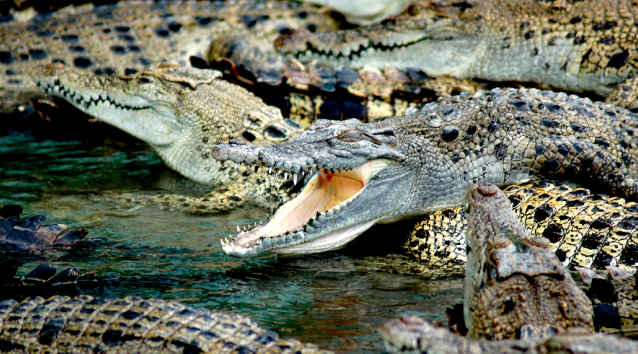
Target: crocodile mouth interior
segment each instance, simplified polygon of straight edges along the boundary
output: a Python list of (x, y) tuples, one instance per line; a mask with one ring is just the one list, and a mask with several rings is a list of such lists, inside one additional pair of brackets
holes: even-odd
[[(232, 255), (242, 256), (261, 244), (262, 251), (268, 251), (276, 253), (291, 253), (298, 254), (319, 252), (339, 247), (347, 242), (362, 232), (355, 227), (344, 232), (334, 232), (312, 240), (306, 240), (305, 235), (323, 224), (330, 223), (333, 216), (363, 191), (371, 176), (386, 165), (385, 160), (372, 160), (364, 164), (346, 171), (339, 171), (319, 169), (297, 196), (277, 209), (267, 223), (246, 231), (238, 231), (238, 235), (230, 241), (222, 240), (222, 245), (225, 252)], [(366, 225), (365, 230), (371, 225)]]

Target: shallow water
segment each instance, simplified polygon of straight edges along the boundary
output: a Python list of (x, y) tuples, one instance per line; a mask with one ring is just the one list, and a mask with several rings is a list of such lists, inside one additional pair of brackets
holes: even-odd
[(89, 133), (61, 137), (55, 133), (33, 134), (21, 132), (9, 132), (0, 137), (0, 204), (20, 204), (24, 209), (23, 216), (47, 215), (47, 223), (64, 223), (71, 227), (87, 227), (89, 231), (87, 248), (75, 251), (54, 251), (28, 257), (19, 274), (24, 275), (28, 270), (46, 261), (62, 268), (77, 267), (83, 272), (94, 270), (100, 275), (115, 275), (121, 279), (115, 284), (81, 291), (92, 295), (137, 296), (176, 300), (190, 305), (243, 313), (285, 337), (294, 337), (338, 352), (375, 353), (383, 352), (383, 346), (376, 329), (384, 320), (406, 313), (412, 313), (446, 323), (445, 308), (462, 301), (462, 280), (430, 280), (378, 270), (371, 262), (385, 246), (369, 232), (343, 250), (306, 257), (284, 257), (266, 256), (255, 259), (237, 259), (226, 256), (221, 250), (220, 237), (235, 233), (236, 226), (267, 218), (266, 212), (257, 208), (247, 208), (220, 215), (194, 215), (153, 206), (138, 208), (123, 208), (100, 199), (106, 195), (129, 192), (165, 192), (159, 176), (166, 172), (159, 157), (145, 144), (96, 122), (90, 129), (101, 132), (95, 138)]

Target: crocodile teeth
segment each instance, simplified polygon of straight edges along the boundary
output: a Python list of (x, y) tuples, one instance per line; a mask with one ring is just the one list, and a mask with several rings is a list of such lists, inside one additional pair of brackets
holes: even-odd
[(288, 172), (284, 172), (284, 179), (287, 179), (288, 177)]
[(270, 165), (269, 170), (269, 174), (272, 174), (272, 168)]
[(237, 225), (237, 232), (241, 232), (241, 230), (239, 225)]
[(295, 172), (293, 175), (293, 182), (295, 186), (297, 184), (297, 180), (298, 176)]

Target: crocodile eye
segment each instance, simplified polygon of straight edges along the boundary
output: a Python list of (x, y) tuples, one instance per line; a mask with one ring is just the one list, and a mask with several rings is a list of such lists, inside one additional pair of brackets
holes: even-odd
[(288, 136), (286, 131), (285, 131), (281, 128), (273, 125), (266, 128), (264, 132), (264, 136), (269, 140), (274, 141), (278, 141), (285, 140)]
[(354, 134), (345, 134), (340, 137), (340, 139), (344, 142), (356, 142), (360, 140), (358, 135)]
[(146, 76), (142, 76), (138, 78), (138, 81), (142, 83), (152, 83), (154, 80), (151, 78)]
[(423, 11), (423, 7), (420, 5), (413, 5), (415, 6), (411, 6), (408, 11), (409, 11), (410, 15), (414, 16), (419, 14)]

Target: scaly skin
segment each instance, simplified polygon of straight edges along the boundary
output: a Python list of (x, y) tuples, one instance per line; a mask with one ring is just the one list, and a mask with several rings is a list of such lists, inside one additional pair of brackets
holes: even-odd
[(615, 333), (636, 338), (638, 335), (638, 291), (636, 275), (618, 267), (608, 266), (606, 271), (600, 272), (595, 272), (587, 268), (575, 267), (582, 279), (585, 286), (585, 291), (592, 301), (594, 308), (594, 324), (596, 331), (608, 333)]
[(296, 122), (284, 119), (279, 111), (264, 104), (263, 101), (244, 89), (220, 79), (222, 73), (212, 70), (186, 68), (173, 64), (162, 64), (153, 69), (130, 75), (97, 76), (78, 70), (70, 70), (60, 63), (36, 67), (32, 73), (33, 79), (41, 90), (51, 95), (63, 98), (84, 112), (125, 131), (149, 144), (156, 150), (167, 165), (184, 176), (200, 183), (213, 185), (229, 182), (229, 171), (223, 170), (220, 163), (210, 158), (209, 150), (217, 143), (234, 138), (252, 141), (258, 144), (287, 140), (301, 132), (301, 128)]
[(0, 341), (3, 352), (18, 353), (28, 352), (121, 353), (125, 352), (148, 353), (174, 353), (178, 351), (209, 353), (237, 353), (241, 352), (264, 353), (330, 353), (310, 344), (302, 343), (293, 339), (282, 339), (274, 332), (264, 329), (246, 316), (230, 313), (190, 307), (174, 302), (167, 302), (155, 299), (142, 299), (134, 297), (118, 298), (94, 298), (85, 294), (74, 298), (66, 296), (55, 296), (45, 300), (39, 297), (28, 298), (20, 303), (14, 300), (0, 301)]
[(307, 4), (287, 1), (232, 0), (217, 4), (206, 2), (183, 1), (158, 3), (150, 1), (121, 1), (114, 5), (99, 6), (87, 5), (63, 8), (52, 13), (21, 20), (22, 14), (15, 14), (13, 20), (0, 24), (0, 108), (5, 112), (32, 97), (43, 97), (29, 78), (29, 71), (36, 66), (53, 62), (61, 62), (71, 67), (100, 75), (121, 75), (139, 72), (165, 62), (176, 62), (184, 66), (191, 65), (191, 58), (201, 62), (210, 57), (213, 43), (219, 38), (229, 34), (245, 36), (263, 43), (261, 50), (263, 55), (275, 54), (271, 42), (280, 32), (286, 29), (310, 27), (317, 30), (336, 30), (336, 23), (326, 12)]
[(630, 354), (638, 352), (638, 342), (627, 338), (601, 334), (586, 335), (568, 334), (557, 335), (548, 339), (532, 339), (492, 341), (478, 340), (457, 335), (452, 333), (446, 328), (438, 328), (414, 315), (406, 315), (406, 316), (385, 322), (379, 330), (387, 351), (391, 353), (430, 354), (522, 354)]
[(574, 281), (551, 250), (548, 239), (540, 237), (533, 238), (511, 209), (509, 198), (494, 184), (479, 183), (470, 187), (467, 193), (466, 202), (469, 215), (466, 236), (467, 262), (465, 274), (464, 315), (469, 337), (499, 340), (506, 339), (545, 338), (560, 333), (577, 330), (594, 333), (592, 303)]
[(277, 39), (276, 47), (288, 56), (304, 61), (317, 60), (335, 65), (345, 65), (355, 67), (371, 66), (379, 68), (390, 65), (400, 69), (414, 68), (432, 75), (448, 75), (460, 78), (477, 78), (498, 81), (534, 82), (552, 87), (578, 92), (590, 91), (608, 97), (608, 102), (630, 108), (638, 108), (635, 92), (637, 85), (638, 62), (636, 22), (638, 18), (638, 7), (631, 1), (592, 0), (588, 1), (540, 1), (528, 0), (513, 2), (505, 0), (489, 0), (468, 2), (442, 1), (425, 1), (414, 4), (402, 14), (379, 24), (327, 33), (313, 33), (298, 31)]
[[(172, 64), (160, 64), (157, 68), (130, 75), (97, 76), (78, 70), (67, 69), (59, 63), (35, 68), (32, 75), (39, 88), (49, 94), (63, 98), (84, 112), (117, 127), (150, 144), (168, 166), (194, 181), (208, 185), (229, 184), (227, 192), (215, 191), (201, 199), (167, 196), (182, 209), (193, 212), (207, 212), (231, 209), (251, 200), (259, 205), (275, 205), (288, 198), (287, 192), (281, 190), (282, 179), (263, 173), (246, 173), (245, 168), (235, 171), (230, 164), (224, 165), (210, 157), (210, 150), (215, 144), (233, 138), (243, 139), (259, 144), (265, 144), (288, 139), (301, 133), (300, 124), (290, 119), (284, 119), (276, 108), (265, 105), (263, 101), (243, 88), (220, 79), (221, 74), (213, 70), (185, 68)], [(134, 199), (144, 203), (161, 202), (166, 196), (156, 196), (152, 198), (138, 198), (134, 196), (120, 196), (119, 200)]]
[[(364, 124), (354, 120), (339, 122), (320, 120), (294, 140), (272, 147), (254, 147), (238, 141), (215, 146), (213, 158), (251, 165), (264, 165), (294, 173), (319, 169), (311, 187), (306, 186), (296, 199), (282, 206), (268, 223), (242, 234), (223, 248), (229, 255), (249, 256), (266, 251), (293, 253), (319, 252), (341, 246), (376, 223), (386, 223), (443, 209), (461, 205), (464, 193), (471, 184), (483, 181), (499, 185), (521, 183), (535, 175), (572, 180), (594, 188), (633, 200), (638, 199), (638, 158), (634, 131), (638, 128), (638, 120), (635, 114), (620, 108), (560, 93), (535, 90), (497, 89), (472, 96), (443, 97), (419, 110), (407, 109), (403, 116), (389, 118), (377, 123)], [(312, 199), (311, 194), (327, 199)], [(284, 224), (282, 220), (291, 220), (291, 224)], [(338, 182), (331, 182), (336, 175)]]
[[(555, 185), (548, 182), (536, 182), (504, 187), (503, 191), (509, 198), (516, 216), (530, 231), (532, 235), (549, 239), (551, 250), (555, 252), (563, 266), (591, 268), (602, 270), (609, 266), (619, 267), (633, 274), (638, 268), (638, 205), (634, 202), (628, 202), (621, 198), (591, 193), (588, 189), (580, 188), (573, 189), (564, 184)], [(404, 244), (406, 251), (420, 261), (426, 269), (422, 273), (435, 277), (443, 277), (463, 274), (466, 260), (465, 250), (466, 214), (462, 207), (441, 210), (427, 215), (418, 220)]]
[[(168, 64), (131, 75), (98, 76), (75, 69), (69, 69), (58, 63), (36, 67), (32, 72), (32, 78), (45, 93), (62, 98), (84, 112), (128, 132), (153, 146), (168, 166), (194, 181), (210, 185), (222, 183), (237, 182), (226, 187), (226, 191), (216, 191), (199, 198), (169, 194), (142, 196), (135, 194), (112, 196), (106, 199), (122, 205), (134, 205), (163, 204), (171, 208), (196, 213), (206, 213), (232, 209), (250, 201), (263, 206), (275, 206), (288, 200), (288, 192), (281, 188), (282, 181), (265, 174), (246, 173), (245, 168), (235, 171), (210, 158), (208, 153), (214, 144), (233, 138), (245, 139), (258, 145), (287, 140), (297, 135), (301, 130), (299, 125), (291, 119), (284, 119), (277, 108), (265, 105), (263, 101), (243, 88), (220, 79), (221, 74), (213, 70), (186, 68)], [(357, 112), (365, 119), (390, 115), (411, 106), (420, 105), (429, 98), (424, 95), (414, 100), (387, 97), (388, 102), (381, 98), (358, 102), (342, 96), (338, 101), (325, 99), (319, 94), (289, 92), (281, 100), (287, 100), (288, 115), (301, 120), (305, 118), (313, 121), (318, 114), (330, 115), (335, 113), (334, 105), (349, 106), (349, 112)], [(375, 81), (373, 75), (361, 75), (369, 80), (355, 80), (350, 87), (353, 93), (378, 88), (384, 84)], [(306, 72), (297, 67), (294, 76), (298, 78)], [(390, 84), (396, 89), (400, 89), (404, 83)], [(293, 80), (291, 84), (300, 84)]]
[[(394, 353), (546, 353), (630, 353), (638, 351), (638, 342), (618, 337), (593, 334), (593, 314), (591, 302), (576, 285), (549, 248), (549, 240), (542, 238), (533, 238), (511, 210), (507, 196), (494, 184), (480, 183), (469, 188), (466, 200), (469, 216), (467, 236), (468, 260), (466, 275), (464, 303), (465, 322), (469, 329), (467, 338), (452, 334), (446, 330), (436, 328), (416, 316), (407, 316), (384, 323), (379, 330), (388, 351)], [(484, 337), (498, 340), (493, 342), (475, 339)]]

